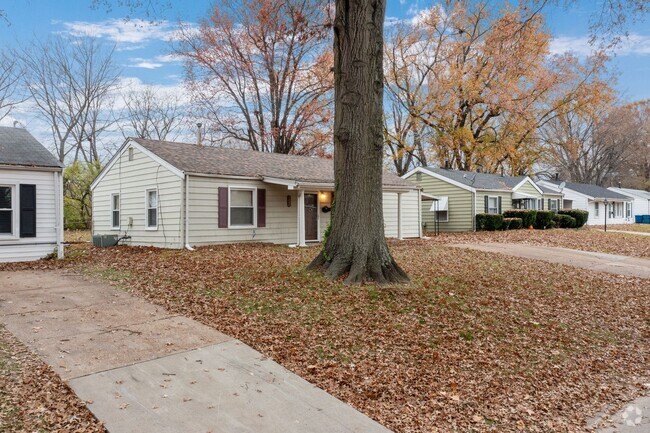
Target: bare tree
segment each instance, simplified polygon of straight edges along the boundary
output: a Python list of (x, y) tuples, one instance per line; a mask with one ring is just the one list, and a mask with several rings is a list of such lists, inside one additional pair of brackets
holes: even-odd
[(19, 85), (21, 74), (21, 66), (15, 57), (9, 55), (5, 52), (0, 52), (0, 120), (10, 114), (14, 107), (24, 101), (25, 99), (21, 92), (21, 86)]
[(550, 151), (551, 163), (564, 178), (576, 182), (610, 186), (627, 171), (634, 147), (639, 141), (641, 128), (640, 118), (633, 116), (630, 106), (611, 108), (608, 112), (603, 109), (593, 112), (571, 111), (556, 117), (545, 125), (542, 136)]
[(177, 52), (187, 60), (187, 83), (193, 97), (194, 104), (205, 118), (210, 119), (213, 129), (226, 141), (235, 140), (247, 143), (252, 150), (282, 153), (310, 153), (315, 145), (324, 145), (331, 140), (327, 134), (309, 134), (311, 138), (320, 137), (327, 141), (320, 143), (300, 139), (305, 134), (316, 130), (329, 129), (332, 81), (331, 66), (332, 57), (329, 44), (326, 2), (319, 0), (284, 0), (280, 1), (226, 0), (215, 4), (211, 17), (202, 23), (200, 30), (186, 29), (181, 31), (182, 37)]
[(62, 37), (57, 37), (44, 42), (34, 42), (30, 46), (15, 51), (15, 56), (19, 59), (24, 69), (23, 80), (30, 96), (36, 105), (41, 116), (50, 125), (57, 158), (63, 163), (68, 157), (76, 160), (81, 158), (90, 163), (99, 159), (98, 138), (113, 122), (106, 112), (111, 102), (111, 94), (117, 81), (118, 71), (113, 64), (113, 48), (105, 48), (96, 39), (90, 38), (68, 40)]
[(159, 140), (176, 139), (182, 122), (183, 108), (178, 95), (159, 94), (153, 86), (146, 86), (140, 90), (132, 90), (124, 94), (123, 98), (126, 110), (123, 121), (118, 123), (124, 137), (134, 136), (141, 138)]

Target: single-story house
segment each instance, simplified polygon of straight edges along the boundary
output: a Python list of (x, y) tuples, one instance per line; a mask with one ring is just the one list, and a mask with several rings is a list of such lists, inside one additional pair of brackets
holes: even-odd
[(588, 211), (589, 215), (586, 225), (603, 225), (605, 222), (605, 216), (607, 211), (607, 222), (613, 224), (621, 224), (633, 222), (632, 212), (632, 200), (626, 196), (597, 185), (576, 183), (572, 182), (563, 182), (559, 180), (540, 180), (538, 184), (553, 191), (562, 192), (564, 195), (563, 209), (578, 209)]
[(650, 192), (648, 191), (636, 189), (610, 187), (608, 189), (617, 193), (625, 196), (632, 199), (632, 208), (631, 213), (633, 220), (636, 215), (650, 215)]
[(422, 189), (424, 199), (434, 199), (432, 205), (422, 205), (422, 219), (425, 231), (433, 231), (434, 225), (438, 225), (440, 231), (453, 232), (473, 231), (476, 227), (475, 216), (481, 213), (491, 213), (498, 214), (511, 209), (539, 209), (556, 210), (560, 208), (562, 193), (541, 187), (528, 176), (506, 176), (433, 167), (418, 167), (403, 176), (403, 179), (410, 181)]
[[(263, 242), (304, 246), (308, 243), (320, 241), (330, 220), (334, 182), (333, 160), (327, 159), (204, 146), (184, 143), (128, 138), (92, 184), (93, 235), (120, 235), (126, 244), (178, 248), (224, 243)], [(416, 186), (386, 171), (383, 180), (385, 236), (397, 238), (416, 238), (421, 236), (419, 219), (420, 193)]]
[(12, 127), (0, 127), (0, 262), (12, 262), (38, 260), (56, 251), (59, 258), (63, 258), (63, 165), (25, 129)]

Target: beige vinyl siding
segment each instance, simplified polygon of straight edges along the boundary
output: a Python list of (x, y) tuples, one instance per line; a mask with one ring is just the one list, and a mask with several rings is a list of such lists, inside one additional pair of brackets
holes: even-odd
[(544, 202), (544, 208), (545, 210), (549, 210), (548, 201), (549, 199), (554, 200), (558, 200), (559, 198), (559, 208), (557, 209), (562, 209), (563, 200), (562, 199), (562, 195), (560, 194), (555, 194), (543, 193), (542, 195)]
[(527, 194), (533, 195), (539, 198), (542, 198), (542, 195), (530, 182), (526, 182), (520, 187), (515, 191), (520, 192)]
[[(12, 186), (15, 196), (13, 213), (19, 213), (19, 184), (36, 185), (36, 237), (24, 238), (19, 237), (20, 226), (18, 222), (14, 227), (15, 233), (10, 237), (0, 236), (0, 262), (30, 261), (39, 259), (53, 252), (56, 247), (56, 234), (57, 224), (56, 203), (57, 185), (55, 181), (57, 174), (50, 171), (34, 171), (18, 169), (0, 169), (0, 185)], [(14, 215), (19, 219), (19, 214)]]
[[(421, 173), (421, 180), (417, 181), (416, 173), (414, 173), (406, 179), (416, 184), (421, 187), (423, 192), (429, 194), (436, 196), (445, 196), (449, 198), (448, 207), (448, 222), (439, 222), (440, 231), (449, 232), (473, 231), (472, 204), (473, 193), (469, 191), (436, 178), (425, 173)], [(434, 230), (434, 212), (430, 211), (432, 201), (422, 201), (422, 223), (424, 226), (423, 232), (429, 232)]]
[[(183, 180), (139, 150), (133, 148), (133, 162), (128, 159), (128, 149), (124, 152), (96, 186), (93, 192), (93, 234), (127, 234), (133, 238), (125, 244), (136, 245), (148, 245), (169, 248), (181, 248), (183, 244)], [(149, 231), (146, 227), (146, 193), (148, 189), (158, 189), (158, 229)], [(115, 193), (120, 193), (120, 229), (112, 229), (111, 196)], [(129, 218), (132, 218), (132, 226), (129, 226)]]
[[(289, 190), (284, 186), (268, 184), (255, 180), (214, 178), (197, 176), (189, 176), (189, 218), (190, 222), (189, 235), (189, 243), (193, 246), (227, 243), (250, 242), (263, 242), (285, 244), (296, 244), (298, 240), (298, 199), (297, 192)], [(218, 187), (256, 187), (266, 190), (266, 227), (238, 228), (218, 228)], [(287, 207), (287, 196), (291, 196), (291, 206)], [(255, 195), (254, 204), (258, 202)]]
[[(419, 237), (418, 200), (419, 195), (417, 189), (409, 192), (401, 194), (402, 218), (402, 238), (415, 238)], [(383, 192), (383, 202), (384, 228), (385, 236), (389, 238), (394, 238), (398, 237), (398, 194), (394, 192)]]
[(477, 214), (485, 212), (485, 196), (494, 197), (501, 197), (501, 213), (512, 209), (512, 193), (509, 191), (482, 191), (480, 190), (476, 192), (476, 212)]

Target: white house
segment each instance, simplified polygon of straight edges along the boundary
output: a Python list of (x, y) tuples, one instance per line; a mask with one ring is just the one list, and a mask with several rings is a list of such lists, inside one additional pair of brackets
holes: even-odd
[(607, 224), (622, 224), (635, 222), (632, 213), (632, 200), (626, 196), (597, 185), (568, 182), (562, 182), (558, 180), (540, 180), (538, 184), (552, 190), (564, 193), (563, 209), (578, 209), (588, 211), (589, 215), (587, 225), (603, 225), (607, 215)]
[[(329, 222), (334, 184), (333, 160), (327, 159), (210, 147), (192, 144), (129, 138), (122, 146), (91, 185), (93, 196), (93, 235), (119, 235), (125, 244), (177, 248), (224, 243), (257, 242), (301, 245), (320, 241)], [(384, 173), (383, 198), (386, 237), (407, 238), (420, 237), (420, 191), (416, 186), (389, 173)]]
[(55, 252), (59, 258), (63, 257), (63, 193), (62, 164), (25, 129), (9, 127), (0, 127), (0, 262), (11, 262), (37, 260)]
[(650, 215), (650, 192), (644, 190), (624, 188), (620, 188), (610, 187), (610, 190), (625, 196), (632, 200), (632, 216), (634, 217), (638, 215)]

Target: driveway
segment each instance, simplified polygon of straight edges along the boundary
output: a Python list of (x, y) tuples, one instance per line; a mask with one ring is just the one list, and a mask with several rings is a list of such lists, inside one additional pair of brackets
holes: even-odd
[(643, 278), (650, 278), (650, 260), (641, 258), (594, 252), (590, 252), (564, 248), (521, 244), (499, 243), (479, 243), (475, 244), (454, 244), (450, 246), (461, 248), (467, 248), (481, 251), (490, 252), (563, 264), (592, 270), (620, 275), (625, 275)]
[(110, 432), (370, 432), (389, 432), (386, 428), (292, 373), (241, 342), (186, 317), (171, 314), (162, 308), (97, 281), (61, 271), (25, 271), (21, 272), (0, 272), (0, 319), (10, 331), (48, 363), (72, 388)]

